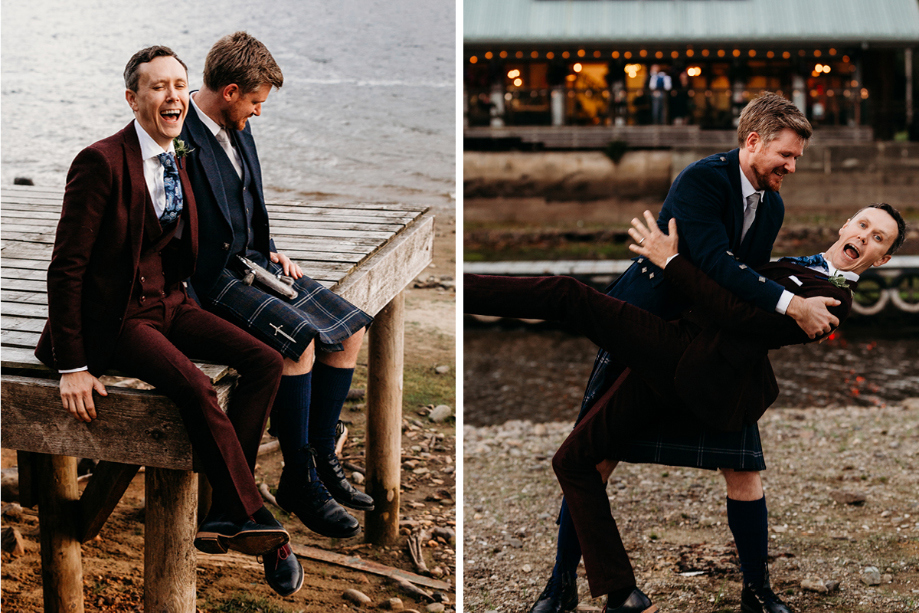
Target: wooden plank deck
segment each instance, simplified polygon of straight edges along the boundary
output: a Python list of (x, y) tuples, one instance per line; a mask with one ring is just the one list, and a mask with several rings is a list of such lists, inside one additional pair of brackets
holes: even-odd
[[(192, 613), (195, 601), (195, 552), (191, 544), (195, 529), (194, 457), (177, 408), (171, 401), (153, 391), (130, 390), (108, 387), (109, 396), (97, 399), (99, 418), (88, 424), (76, 420), (62, 407), (54, 375), (32, 355), (48, 313), (46, 277), (64, 191), (36, 187), (5, 187), (0, 192), (0, 344), (3, 447), (19, 450), (22, 476), (20, 487), (27, 507), (38, 499), (42, 541), (43, 590), (46, 612), (82, 611), (82, 572), (79, 544), (97, 533), (140, 465), (146, 465), (147, 516), (145, 538), (145, 609)], [(366, 514), (366, 538), (375, 543), (388, 543), (397, 535), (400, 498), (403, 304), (403, 289), (432, 262), (434, 216), (426, 207), (369, 203), (340, 204), (323, 202), (304, 204), (288, 202), (268, 205), (277, 248), (299, 263), (304, 272), (377, 318), (369, 333), (367, 460), (366, 491), (374, 498), (376, 510)], [(234, 379), (225, 365), (201, 362), (196, 365), (212, 379), (224, 407)], [(75, 456), (104, 460), (80, 497), (76, 484)], [(68, 511), (79, 504), (80, 514)]]
[[(311, 202), (306, 204), (286, 202), (268, 205), (276, 247), (300, 264), (306, 274), (345, 297), (374, 316), (430, 264), (433, 242), (433, 216), (426, 208), (396, 204)], [(63, 191), (39, 187), (9, 186), (0, 190), (0, 289), (2, 324), (0, 334), (3, 368), (45, 369), (32, 354), (47, 314), (46, 270), (51, 257), (57, 223), (60, 217)], [(214, 371), (215, 378), (222, 376), (221, 371)]]

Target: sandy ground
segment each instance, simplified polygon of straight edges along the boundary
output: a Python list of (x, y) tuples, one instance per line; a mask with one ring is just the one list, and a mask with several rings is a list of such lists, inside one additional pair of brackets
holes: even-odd
[[(878, 325), (848, 322), (840, 335), (825, 344), (787, 347), (770, 355), (783, 393), (760, 423), (768, 470), (763, 473), (769, 507), (773, 586), (797, 613), (814, 611), (891, 613), (919, 610), (919, 373), (919, 334), (900, 326), (900, 334), (884, 334)], [(597, 350), (591, 343), (544, 324), (476, 324), (467, 317), (464, 335), (464, 602), (467, 613), (524, 613), (542, 590), (554, 563), (557, 515), (561, 492), (549, 462), (570, 430)], [(741, 577), (731, 534), (726, 524), (724, 481), (715, 471), (624, 464), (614, 472), (607, 491), (640, 585), (666, 613), (732, 613), (739, 610)], [(581, 565), (580, 599), (583, 610), (602, 609), (604, 599), (590, 599)], [(864, 493), (866, 502), (855, 506), (834, 501), (839, 492)], [(867, 586), (861, 578), (868, 567), (879, 569), (881, 585)], [(839, 582), (838, 588), (823, 594), (804, 588), (809, 585)]]
[[(919, 485), (915, 469), (919, 454), (919, 398), (884, 408), (849, 407), (816, 411), (797, 409), (770, 410), (760, 422), (769, 468), (763, 475), (770, 515), (770, 570), (774, 589), (796, 612), (873, 613), (915, 612), (919, 606)], [(570, 422), (509, 421), (501, 425), (464, 428), (464, 603), (467, 613), (526, 612), (543, 588), (552, 568), (560, 491), (549, 460), (570, 429)], [(723, 479), (714, 471), (624, 464), (613, 473), (607, 492), (640, 586), (667, 613), (732, 613), (740, 609), (741, 575), (725, 512)], [(601, 610), (605, 599), (590, 599), (582, 564), (579, 570), (580, 610)], [(866, 501), (858, 505), (840, 504), (833, 498), (845, 493), (862, 493)], [(879, 585), (866, 585), (870, 567), (877, 569)], [(830, 582), (831, 592), (816, 592), (804, 585), (825, 587)]]
[[(399, 541), (391, 547), (376, 548), (362, 542), (362, 536), (336, 541), (309, 532), (297, 519), (276, 508), (271, 509), (291, 533), (293, 546), (310, 546), (375, 561), (414, 573), (407, 547), (407, 533), (437, 527), (456, 530), (455, 475), (456, 440), (454, 420), (434, 424), (424, 417), (445, 394), (425, 400), (425, 390), (449, 389), (448, 404), (455, 407), (455, 293), (452, 282), (455, 272), (455, 218), (451, 212), (438, 211), (433, 266), (418, 278), (423, 289), (409, 288), (406, 292), (405, 372), (416, 372), (420, 381), (440, 379), (430, 386), (419, 385), (414, 405), (406, 399), (403, 410), (401, 521), (402, 529)], [(375, 605), (393, 598), (401, 598), (406, 609), (424, 610), (429, 601), (404, 593), (391, 580), (316, 561), (301, 558), (306, 574), (304, 588), (292, 597), (280, 598), (264, 583), (262, 570), (255, 558), (232, 554), (221, 556), (198, 556), (198, 611), (256, 612), (268, 613), (349, 610), (354, 606), (343, 599), (342, 592), (353, 587), (369, 596)], [(83, 546), (85, 611), (111, 613), (143, 610), (143, 475), (138, 475), (97, 539)], [(19, 529), (25, 539), (25, 555), (2, 554), (2, 610), (11, 613), (29, 613), (42, 610), (38, 523), (34, 510), (18, 510), (4, 501), (3, 525)], [(448, 612), (454, 608), (456, 579), (455, 539), (432, 539), (422, 548), (427, 567), (454, 588), (443, 594)], [(341, 415), (350, 431), (343, 459), (363, 467), (365, 412), (362, 402), (348, 403)], [(255, 478), (275, 489), (280, 474), (281, 456), (275, 453), (260, 456)], [(366, 379), (366, 347), (359, 361), (354, 387), (363, 387)], [(16, 453), (3, 449), (3, 468), (16, 464)], [(448, 366), (445, 374), (435, 372), (437, 366)]]

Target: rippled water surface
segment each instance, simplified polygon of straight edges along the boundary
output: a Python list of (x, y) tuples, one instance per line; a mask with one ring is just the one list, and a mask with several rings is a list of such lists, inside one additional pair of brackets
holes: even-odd
[(124, 96), (122, 71), (131, 54), (146, 45), (163, 44), (173, 48), (188, 66), (191, 86), (198, 89), (206, 51), (220, 36), (244, 29), (266, 44), (285, 73), (284, 88), (271, 94), (260, 116), (252, 120), (267, 192), (272, 196), (311, 199), (418, 202), (453, 207), (455, 142), (455, 6), (453, 2), (358, 0), (336, 3), (275, 0), (269, 3), (234, 0), (142, 3), (125, 0), (38, 0), (27, 2), (3, 2), (2, 20), (2, 183), (8, 186), (17, 175), (32, 178), (37, 185), (63, 187), (68, 166), (79, 149), (120, 129), (133, 118)]

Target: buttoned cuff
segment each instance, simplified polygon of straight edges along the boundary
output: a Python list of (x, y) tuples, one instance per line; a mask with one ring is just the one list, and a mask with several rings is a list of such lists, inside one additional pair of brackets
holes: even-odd
[(88, 366), (84, 366), (84, 367), (74, 369), (62, 370), (58, 370), (59, 374), (69, 374), (78, 372), (87, 371), (88, 370)]
[(784, 315), (794, 295), (787, 290), (783, 290), (783, 292), (779, 299), (775, 309), (777, 313)]

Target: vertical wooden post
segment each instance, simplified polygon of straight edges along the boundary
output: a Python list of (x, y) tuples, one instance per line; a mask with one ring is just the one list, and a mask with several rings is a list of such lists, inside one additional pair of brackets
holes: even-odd
[(366, 514), (366, 540), (378, 545), (391, 543), (397, 538), (398, 532), (400, 497), (401, 435), (404, 348), (404, 292), (400, 292), (391, 302), (378, 313), (369, 331), (368, 359), (366, 459), (366, 492), (374, 498), (375, 510)]
[(43, 597), (45, 613), (83, 613), (83, 584), (78, 507), (79, 493), (77, 483), (77, 458), (58, 455), (34, 454), (35, 479), (31, 485), (35, 493), (39, 507), (39, 515)]
[(144, 610), (148, 613), (194, 613), (196, 601), (196, 554), (193, 544), (196, 528), (196, 505), (197, 483), (194, 473), (186, 471), (147, 467), (145, 477), (146, 505), (144, 567)]

